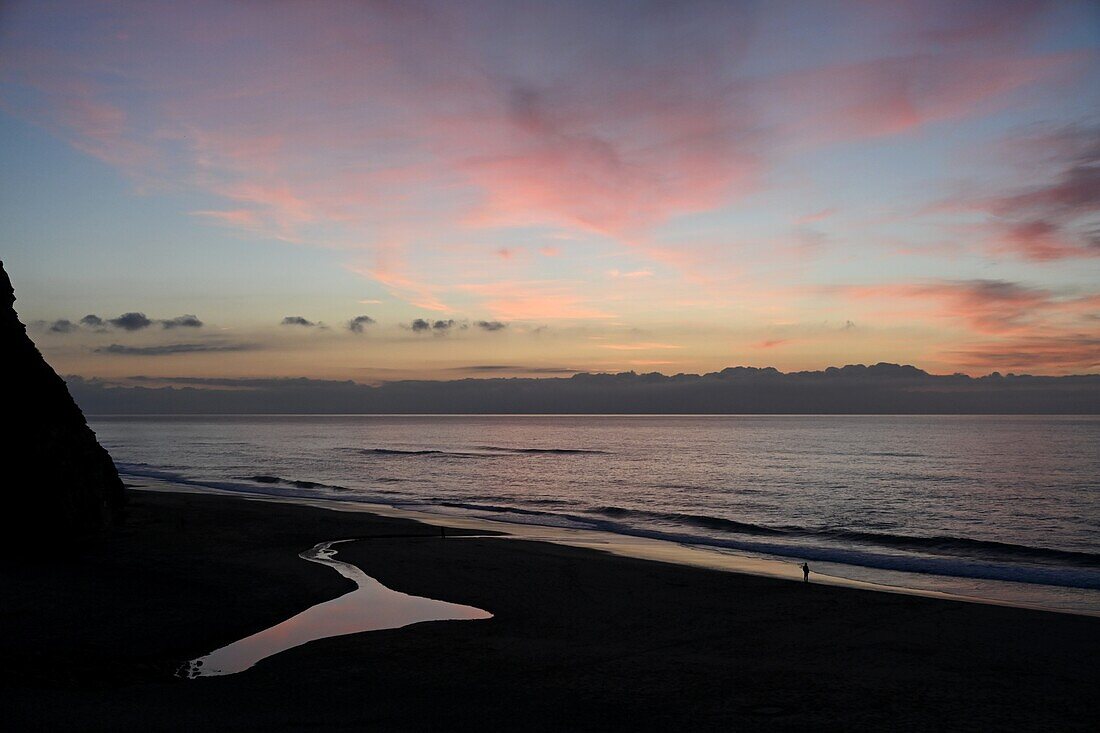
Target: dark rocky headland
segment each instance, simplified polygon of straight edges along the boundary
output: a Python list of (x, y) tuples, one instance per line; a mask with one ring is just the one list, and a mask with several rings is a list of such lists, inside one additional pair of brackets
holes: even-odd
[(8, 392), (3, 411), (4, 432), (3, 443), (4, 543), (16, 543), (48, 534), (51, 543), (91, 537), (118, 521), (125, 499), (124, 488), (109, 453), (100, 445), (62, 379), (50, 367), (27, 334), (14, 308), (15, 294), (9, 277), (0, 261), (0, 348)]

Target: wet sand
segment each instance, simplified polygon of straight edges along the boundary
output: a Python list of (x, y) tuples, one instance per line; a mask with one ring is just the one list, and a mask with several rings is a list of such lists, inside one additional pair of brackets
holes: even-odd
[[(1100, 718), (1100, 619), (794, 582), (619, 557), (591, 550), (527, 541), (440, 537), (437, 529), (406, 520), (223, 497), (134, 491), (122, 530), (79, 553), (50, 538), (4, 560), (0, 572), (0, 707), (7, 728), (23, 730), (416, 729), (606, 729), (610, 728), (751, 729), (944, 729), (1087, 730)], [(341, 546), (339, 556), (394, 590), (489, 610), (495, 618), (473, 623), (446, 621), (319, 640), (263, 660), (242, 674), (182, 681), (172, 675), (180, 663), (259, 631), (354, 588), (346, 578), (297, 556), (320, 541), (370, 536)]]

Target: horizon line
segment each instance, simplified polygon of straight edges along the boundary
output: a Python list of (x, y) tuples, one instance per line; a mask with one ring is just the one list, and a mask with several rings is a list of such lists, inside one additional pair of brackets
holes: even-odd
[[(302, 380), (347, 383), (369, 386), (402, 382), (456, 382), (474, 380), (567, 380), (579, 376), (643, 376), (658, 375), (666, 378), (681, 377), (703, 377), (720, 374), (726, 371), (742, 369), (760, 372), (772, 372), (785, 376), (816, 374), (827, 374), (831, 370), (840, 371), (850, 368), (872, 369), (876, 367), (896, 367), (900, 369), (912, 369), (924, 376), (935, 378), (964, 378), (974, 380), (993, 378), (1038, 378), (1051, 379), (1100, 377), (1100, 371), (1062, 374), (1027, 373), (994, 371), (977, 375), (968, 374), (964, 372), (934, 373), (914, 365), (880, 361), (873, 364), (853, 363), (837, 366), (832, 365), (816, 369), (784, 371), (772, 366), (760, 367), (744, 365), (732, 365), (708, 372), (683, 372), (669, 373), (658, 371), (600, 371), (578, 370), (568, 375), (538, 376), (539, 370), (533, 369), (530, 374), (505, 376), (493, 375), (456, 377), (451, 378), (409, 377), (393, 379), (379, 379), (366, 382), (351, 378), (344, 379), (301, 375), (291, 376), (169, 376), (132, 375), (119, 377), (86, 376), (81, 374), (64, 374), (63, 380), (78, 379), (84, 381), (119, 382), (126, 380), (172, 382), (220, 380), (229, 382), (260, 381), (287, 381)], [(448, 367), (449, 371), (459, 371), (467, 367)]]

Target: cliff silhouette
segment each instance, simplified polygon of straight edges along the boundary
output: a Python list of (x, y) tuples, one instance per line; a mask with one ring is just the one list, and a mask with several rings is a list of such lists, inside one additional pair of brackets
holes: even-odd
[(14, 308), (15, 294), (9, 277), (0, 261), (0, 348), (9, 392), (2, 412), (6, 436), (0, 439), (7, 456), (3, 463), (6, 540), (13, 541), (34, 536), (45, 542), (77, 538), (95, 534), (117, 522), (125, 499), (124, 488), (109, 453), (100, 445), (62, 379), (51, 368), (28, 335)]

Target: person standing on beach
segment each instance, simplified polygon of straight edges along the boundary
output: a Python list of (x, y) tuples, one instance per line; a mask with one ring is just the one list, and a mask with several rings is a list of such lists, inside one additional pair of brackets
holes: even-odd
[(801, 567), (804, 577), (804, 582), (808, 583), (808, 579), (810, 571), (808, 564), (804, 562)]

